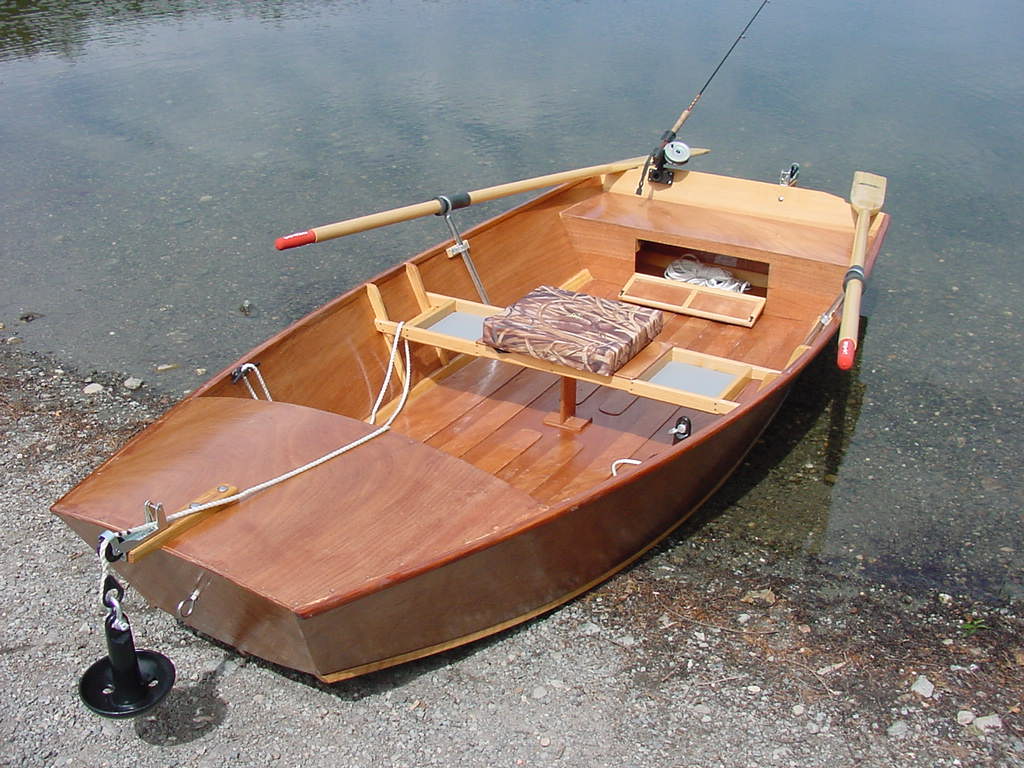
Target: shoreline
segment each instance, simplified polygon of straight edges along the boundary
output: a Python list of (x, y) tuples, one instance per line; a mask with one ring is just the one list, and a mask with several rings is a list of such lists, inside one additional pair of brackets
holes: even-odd
[[(178, 668), (178, 684), (162, 705), (137, 721), (104, 721), (81, 706), (74, 688), (82, 671), (105, 652), (95, 585), (98, 568), (86, 545), (48, 513), (48, 505), (176, 401), (173, 395), (122, 386), (127, 376), (109, 371), (87, 375), (16, 345), (0, 345), (0, 462), (5, 468), (0, 510), (4, 526), (3, 576), (16, 590), (4, 607), (2, 730), (10, 765), (222, 765), (516, 765), (799, 766), (1024, 765), (1024, 606), (1012, 601), (981, 601), (924, 590), (907, 593), (822, 559), (800, 546), (779, 547), (764, 539), (735, 493), (721, 493), (672, 537), (627, 571), (562, 608), (497, 636), (427, 659), (331, 686), (217, 645), (144, 603), (130, 590), (126, 604), (138, 645), (167, 653)], [(106, 387), (97, 395), (83, 394), (87, 378)]]

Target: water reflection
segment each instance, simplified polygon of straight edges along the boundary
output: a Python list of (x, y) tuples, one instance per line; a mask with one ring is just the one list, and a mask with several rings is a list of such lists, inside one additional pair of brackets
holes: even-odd
[[(724, 516), (732, 517), (727, 527), (749, 528), (775, 551), (793, 553), (807, 552), (817, 555), (826, 552), (834, 487), (838, 482), (845, 454), (857, 429), (867, 388), (860, 378), (860, 363), (848, 372), (840, 371), (835, 364), (836, 349), (833, 343), (805, 371), (794, 385), (784, 405), (730, 481), (709, 500), (676, 537), (683, 540), (709, 521)], [(862, 338), (868, 320), (862, 317)]]
[(131, 0), (15, 0), (0, 5), (0, 60), (44, 54), (51, 54), (70, 59), (83, 55), (88, 44), (94, 40), (118, 41), (127, 38), (132, 26), (141, 26), (150, 21), (175, 20), (184, 22), (193, 17), (206, 16), (223, 19), (235, 16), (253, 17), (264, 21), (311, 14), (323, 3), (294, 2), (290, 0), (160, 0), (154, 2)]
[[(308, 310), (446, 235), (440, 221), (419, 221), (279, 255), (271, 246), (278, 234), (452, 192), (643, 153), (699, 87), (753, 8), (746, 0), (687, 6), (678, 36), (665, 34), (664, 4), (653, 0), (507, 3), (490, 0), (355, 2), (45, 2), (0, 4), (0, 270), (0, 333), (86, 372), (96, 369), (142, 376), (150, 388), (178, 395), (259, 342)], [(1023, 595), (1024, 537), (1019, 449), (1023, 398), (1019, 245), (1024, 236), (1024, 157), (1019, 150), (1024, 111), (1023, 5), (1013, 0), (943, 6), (914, 0), (904, 3), (769, 5), (687, 123), (687, 139), (713, 148), (699, 169), (775, 182), (780, 168), (800, 161), (804, 185), (846, 196), (854, 169), (887, 174), (893, 225), (863, 307), (872, 320), (858, 376), (847, 396), (837, 381), (818, 382), (832, 399), (818, 404), (815, 386), (794, 397), (773, 433), (791, 429), (790, 451), (743, 500), (762, 494), (770, 522), (772, 498), (807, 511), (805, 546), (841, 564), (860, 556), (881, 579), (1011, 598)], [(463, 211), (460, 227), (501, 210), (503, 203)], [(854, 46), (849, 29), (866, 29)]]

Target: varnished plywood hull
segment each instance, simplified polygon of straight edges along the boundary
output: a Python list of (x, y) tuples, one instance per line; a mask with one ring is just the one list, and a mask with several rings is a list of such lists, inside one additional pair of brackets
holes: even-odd
[[(781, 403), (787, 389), (779, 387), (739, 417), (709, 431), (670, 459), (646, 469), (626, 469), (634, 475), (616, 487), (560, 509), (514, 536), (321, 613), (305, 617), (185, 557), (163, 550), (135, 565), (119, 564), (114, 568), (148, 601), (202, 632), (241, 651), (333, 682), (471, 642), (550, 610), (623, 569), (684, 521), (730, 475)], [(101, 527), (62, 515), (84, 540), (94, 543)], [(192, 604), (179, 605), (195, 593)]]

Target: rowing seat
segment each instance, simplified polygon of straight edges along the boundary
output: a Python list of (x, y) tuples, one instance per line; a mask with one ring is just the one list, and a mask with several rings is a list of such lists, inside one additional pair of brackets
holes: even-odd
[[(663, 315), (659, 310), (634, 306), (621, 302), (548, 286), (539, 286), (500, 313), (483, 318), (481, 343), (503, 352), (516, 352), (582, 371), (610, 376), (632, 359), (656, 337), (663, 327)], [(575, 417), (576, 378), (563, 375), (560, 411), (547, 416), (544, 421), (548, 425), (572, 431), (581, 431), (590, 421)]]
[(482, 343), (500, 351), (521, 353), (576, 369), (609, 376), (623, 366), (656, 337), (663, 327), (662, 311), (548, 286), (541, 286), (507, 307), (502, 313), (483, 318)]

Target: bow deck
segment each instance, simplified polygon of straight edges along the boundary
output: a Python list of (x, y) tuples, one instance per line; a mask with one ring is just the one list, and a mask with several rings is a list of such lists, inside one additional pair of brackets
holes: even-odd
[[(546, 508), (527, 495), (472, 465), (396, 432), (387, 432), (346, 455), (224, 509), (166, 546), (167, 552), (223, 576), (297, 614), (313, 615), (466, 554), (543, 514)], [(137, 440), (59, 502), (55, 510), (75, 525), (90, 524), (119, 530), (142, 521), (140, 499), (160, 500), (169, 511), (183, 508), (210, 487), (226, 481), (243, 489), (284, 472), (373, 431), (372, 425), (342, 416), (290, 404), (230, 398), (201, 398), (184, 402), (141, 440)]]

